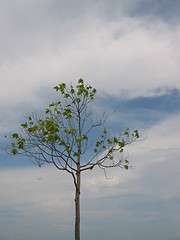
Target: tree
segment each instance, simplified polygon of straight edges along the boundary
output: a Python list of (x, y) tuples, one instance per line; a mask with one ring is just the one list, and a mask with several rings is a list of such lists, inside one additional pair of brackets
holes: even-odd
[(13, 155), (22, 154), (31, 158), (39, 166), (45, 163), (52, 163), (58, 170), (64, 170), (69, 173), (72, 177), (75, 188), (75, 240), (80, 240), (80, 201), (81, 179), (81, 173), (92, 169), (97, 166), (105, 171), (108, 168), (112, 168), (119, 167), (127, 170), (129, 167), (129, 161), (124, 157), (123, 152), (125, 146), (134, 142), (140, 137), (137, 129), (132, 133), (127, 129), (119, 135), (111, 136), (103, 126), (108, 115), (103, 114), (99, 117), (91, 104), (94, 104), (96, 93), (96, 89), (84, 84), (83, 79), (79, 79), (76, 86), (71, 85), (67, 86), (64, 82), (54, 87), (55, 90), (60, 93), (61, 96), (60, 101), (51, 103), (45, 111), (39, 115), (35, 114), (28, 116), (26, 122), (22, 124), (20, 133), (13, 133), (11, 136), (11, 152)]

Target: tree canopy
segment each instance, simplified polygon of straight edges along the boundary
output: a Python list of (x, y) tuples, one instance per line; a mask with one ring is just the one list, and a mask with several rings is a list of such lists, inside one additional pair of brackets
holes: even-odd
[[(66, 170), (72, 174), (76, 171), (77, 157), (82, 156), (90, 149), (92, 150), (88, 160), (83, 158), (80, 169), (82, 171), (98, 166), (104, 169), (108, 167), (123, 167), (128, 170), (129, 165), (129, 161), (123, 158), (124, 147), (129, 144), (135, 141), (139, 138), (138, 129), (131, 133), (130, 133), (128, 127), (124, 132), (111, 137), (106, 128), (103, 128), (98, 140), (95, 136), (95, 142), (91, 135), (94, 134), (97, 128), (101, 128), (106, 119), (106, 115), (97, 116), (92, 109), (92, 105), (95, 99), (96, 89), (89, 86), (85, 86), (83, 79), (79, 79), (76, 88), (71, 84), (69, 88), (64, 82), (54, 87), (56, 91), (61, 93), (62, 99), (57, 102), (52, 102), (45, 110), (40, 117), (36, 114), (27, 117), (26, 123), (21, 124), (22, 133), (12, 133), (12, 147), (11, 152), (15, 155), (21, 153), (34, 159), (36, 163), (40, 166), (45, 162), (52, 163), (60, 170)], [(115, 159), (114, 154), (118, 152), (122, 157)]]

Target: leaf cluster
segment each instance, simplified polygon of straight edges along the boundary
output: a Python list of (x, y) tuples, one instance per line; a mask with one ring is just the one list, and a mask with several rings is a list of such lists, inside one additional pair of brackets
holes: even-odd
[[(101, 138), (98, 142), (97, 140), (94, 150), (94, 151), (97, 155), (103, 151), (105, 152), (105, 153), (101, 159), (97, 161), (99, 166), (103, 168), (107, 168), (109, 166), (109, 162), (108, 161), (108, 165), (106, 160), (110, 160), (111, 164), (111, 167), (119, 166), (120, 167), (124, 167), (127, 171), (129, 168), (129, 162), (128, 160), (123, 158), (119, 161), (115, 163), (113, 160), (114, 160), (114, 157), (115, 153), (122, 154), (123, 154), (125, 146), (126, 146), (134, 142), (140, 137), (139, 134), (138, 130), (136, 130), (132, 133), (131, 134), (129, 128), (127, 128), (125, 132), (122, 134), (118, 136), (115, 136), (111, 137), (107, 136), (107, 131), (105, 128), (103, 134), (102, 133)], [(117, 154), (116, 157), (117, 159)]]
[[(13, 133), (11, 136), (11, 152), (14, 156), (19, 153), (23, 154), (29, 157), (33, 157), (36, 161), (52, 163), (60, 170), (66, 170), (74, 176), (77, 170), (77, 166), (80, 166), (80, 171), (91, 170), (93, 167), (98, 166), (104, 169), (111, 167), (123, 167), (128, 170), (129, 166), (129, 161), (123, 158), (123, 153), (125, 146), (135, 141), (140, 137), (137, 129), (132, 134), (127, 127), (124, 133), (112, 137), (105, 128), (102, 131), (98, 140), (91, 140), (92, 136), (92, 131), (102, 126), (104, 122), (103, 117), (96, 121), (93, 120), (93, 113), (89, 110), (92, 103), (94, 102), (96, 94), (96, 89), (88, 85), (85, 85), (83, 79), (79, 79), (75, 88), (72, 84), (68, 87), (64, 82), (54, 87), (55, 91), (59, 92), (61, 96), (60, 101), (50, 103), (43, 113), (41, 117), (33, 114), (27, 118), (26, 122), (21, 124), (22, 133)], [(92, 152), (92, 156), (87, 160), (81, 160), (83, 155), (91, 146)], [(118, 159), (116, 154), (122, 155), (122, 158)]]

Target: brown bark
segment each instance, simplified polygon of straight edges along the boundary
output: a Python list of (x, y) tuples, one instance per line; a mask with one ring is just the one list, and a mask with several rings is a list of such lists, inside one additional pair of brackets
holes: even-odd
[(75, 199), (75, 240), (80, 240), (80, 172), (77, 172), (77, 182), (76, 186)]

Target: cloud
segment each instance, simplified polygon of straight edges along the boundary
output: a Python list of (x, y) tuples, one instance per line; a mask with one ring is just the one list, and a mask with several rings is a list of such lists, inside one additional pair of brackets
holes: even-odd
[[(0, 221), (3, 227), (1, 234), (10, 240), (13, 234), (15, 239), (22, 239), (24, 238), (29, 239), (32, 237), (40, 239), (49, 239), (47, 238), (54, 235), (57, 240), (57, 232), (65, 233), (68, 231), (72, 234), (73, 225), (72, 224), (74, 212), (73, 205), (73, 193), (70, 178), (66, 178), (66, 174), (58, 174), (58, 171), (44, 168), (43, 170), (34, 167), (32, 168), (28, 168), (12, 170), (7, 170), (1, 171), (1, 180), (0, 187), (2, 190), (2, 197), (0, 201), (0, 207), (1, 216)], [(60, 183), (65, 180), (64, 184), (60, 187)], [(6, 222), (5, 220), (3, 212), (6, 214)], [(59, 191), (59, 187), (62, 189)], [(17, 227), (14, 229), (14, 225)]]
[[(2, 117), (1, 126), (5, 130), (12, 126), (12, 122), (17, 122), (22, 115), (45, 107), (53, 98), (53, 92), (52, 87), (60, 82), (74, 82), (82, 76), (87, 83), (96, 87), (99, 95), (109, 94), (110, 96), (115, 95), (120, 98), (130, 99), (142, 96), (155, 96), (165, 94), (169, 89), (180, 88), (179, 82), (179, 63), (180, 59), (178, 50), (180, 30), (179, 25), (169, 26), (165, 23), (157, 19), (150, 22), (145, 19), (140, 19), (133, 17), (124, 17), (119, 20), (109, 20), (91, 16), (63, 22), (59, 21), (56, 22), (56, 28), (51, 28), (51, 24), (37, 33), (32, 30), (27, 34), (20, 30), (21, 41), (15, 40), (11, 46), (14, 50), (10, 50), (9, 55), (4, 56), (3, 60), (0, 65), (1, 86), (0, 95)], [(8, 39), (13, 39), (15, 33), (9, 32), (6, 37)], [(4, 43), (1, 43), (1, 49), (3, 50)], [(15, 50), (16, 45), (20, 50)], [(34, 45), (30, 44), (34, 41)]]
[[(173, 89), (180, 89), (179, 73), (180, 54), (179, 50), (180, 28), (178, 17), (174, 7), (168, 8), (167, 1), (162, 1), (157, 3), (138, 0), (134, 1), (98, 1), (43, 1), (37, 0), (36, 2), (19, 0), (9, 1), (2, 0), (0, 4), (0, 26), (2, 30), (0, 42), (0, 99), (1, 103), (0, 128), (1, 134), (15, 128), (26, 113), (44, 108), (54, 97), (51, 87), (60, 82), (75, 82), (78, 78), (83, 77), (87, 83), (96, 87), (100, 96), (108, 96), (111, 102), (116, 98), (119, 105), (124, 100), (146, 99), (150, 96), (153, 100), (158, 96), (167, 95)], [(144, 136), (148, 136), (146, 140), (127, 148), (133, 167), (129, 172), (116, 170), (107, 172), (109, 177), (114, 176), (111, 180), (105, 179), (104, 174), (97, 169), (84, 175), (82, 181), (82, 236), (88, 240), (96, 239), (100, 240), (121, 238), (128, 239), (178, 239), (179, 205), (180, 198), (178, 190), (179, 174), (179, 118), (178, 110), (167, 114), (168, 109), (152, 108), (147, 117), (147, 111), (146, 107), (133, 112), (123, 112), (118, 117), (125, 117), (126, 124), (133, 125), (140, 124), (136, 116), (142, 114), (142, 125)], [(21, 240), (28, 239), (59, 239), (60, 232), (63, 239), (69, 239), (73, 237), (74, 191), (71, 178), (67, 175), (48, 167), (40, 169), (30, 168), (0, 169), (0, 182), (1, 194), (0, 205), (1, 239), (16, 239)], [(159, 120), (147, 125), (148, 118), (159, 111)], [(166, 15), (170, 10), (173, 16)], [(131, 108), (137, 108), (135, 103)]]
[[(3, 1), (3, 7), (6, 11), (3, 15), (6, 21), (2, 22), (5, 32), (1, 41), (1, 49), (4, 53), (4, 45), (8, 50), (1, 59), (0, 71), (1, 75), (1, 92), (0, 97), (1, 101), (11, 104), (16, 103), (36, 103), (38, 98), (37, 91), (43, 86), (49, 87), (60, 81), (75, 81), (80, 77), (84, 77), (87, 81), (96, 86), (100, 91), (118, 95), (124, 95), (128, 98), (140, 96), (155, 95), (157, 87), (163, 92), (168, 88), (179, 88), (179, 55), (178, 51), (179, 39), (179, 25), (171, 26), (156, 18), (150, 21), (145, 18), (139, 18), (122, 15), (121, 19), (109, 19), (95, 13), (84, 6), (85, 13), (76, 18), (61, 18), (62, 9), (72, 7), (64, 2), (59, 6), (57, 2), (50, 4), (46, 0), (42, 9), (39, 1), (35, 4), (30, 1), (22, 2), (18, 0), (15, 9)], [(55, 8), (60, 9), (59, 19), (54, 13)]]
[(139, 4), (136, 5), (135, 9), (132, 9), (131, 14), (135, 15), (136, 16), (147, 16), (152, 18), (154, 17), (162, 19), (168, 23), (169, 24), (173, 24), (179, 21), (179, 13), (178, 15), (179, 1), (177, 0), (173, 0), (173, 4), (169, 4), (171, 3), (167, 0), (162, 0), (158, 1), (154, 0), (148, 1), (141, 0)]
[[(127, 149), (130, 156), (130, 160), (133, 166), (132, 170), (128, 171), (117, 169), (107, 171), (107, 175), (113, 179), (107, 180), (102, 171), (97, 169), (88, 172), (82, 176), (82, 190), (81, 194), (82, 198), (82, 218), (83, 234), (89, 234), (93, 231), (92, 237), (102, 239), (101, 227), (105, 228), (104, 233), (108, 237), (109, 232), (115, 231), (113, 237), (119, 237), (121, 233), (125, 237), (132, 237), (127, 233), (125, 225), (131, 226), (131, 233), (135, 237), (144, 236), (148, 231), (150, 239), (160, 237), (166, 239), (171, 235), (175, 237), (178, 228), (179, 216), (178, 212), (180, 197), (178, 189), (179, 177), (179, 148), (178, 141), (180, 130), (177, 123), (179, 122), (180, 116), (178, 115), (164, 121), (159, 124), (152, 127), (146, 132), (147, 140), (134, 144)], [(36, 229), (35, 237), (40, 236), (33, 222), (38, 223), (41, 230), (42, 224), (48, 229), (59, 231), (68, 236), (67, 230), (73, 229), (74, 203), (74, 190), (71, 177), (67, 174), (56, 171), (53, 167), (40, 168), (29, 168), (9, 170), (1, 170), (0, 174), (1, 178), (0, 184), (1, 192), (0, 206), (3, 213), (7, 208), (10, 215), (15, 217), (22, 216), (20, 219), (28, 222), (30, 228)], [(154, 223), (159, 226), (159, 230), (155, 229)], [(141, 226), (141, 231), (139, 231), (139, 223)]]

